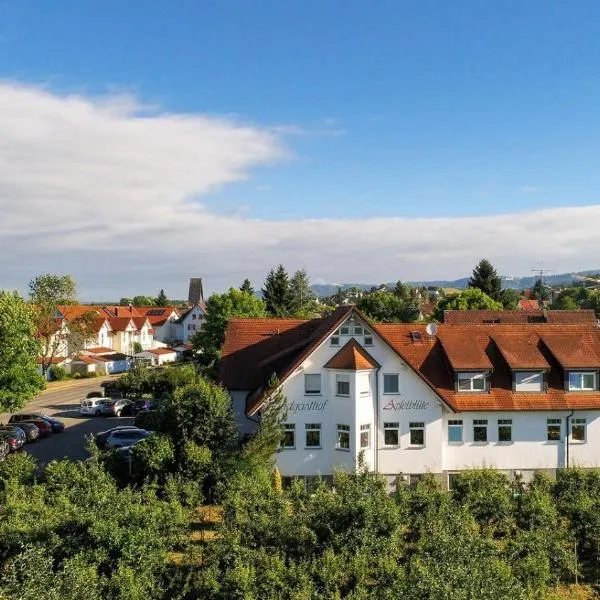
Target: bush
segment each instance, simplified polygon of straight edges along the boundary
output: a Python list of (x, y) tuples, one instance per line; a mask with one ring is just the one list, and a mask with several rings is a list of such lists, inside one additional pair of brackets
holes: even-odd
[(100, 398), (104, 397), (104, 393), (101, 391), (90, 391), (86, 396), (86, 398)]
[(99, 374), (98, 373), (94, 371), (95, 372), (89, 372), (84, 375), (85, 378), (95, 378), (99, 376)]
[(54, 365), (49, 368), (50, 381), (61, 381), (67, 379), (67, 373), (65, 369), (60, 366)]
[(82, 374), (78, 372), (77, 372), (72, 375), (73, 380), (74, 379), (80, 379), (82, 378)]
[(148, 411), (142, 411), (137, 414), (134, 420), (134, 425), (141, 428), (154, 431), (159, 429), (160, 423), (160, 415), (159, 411), (153, 410)]

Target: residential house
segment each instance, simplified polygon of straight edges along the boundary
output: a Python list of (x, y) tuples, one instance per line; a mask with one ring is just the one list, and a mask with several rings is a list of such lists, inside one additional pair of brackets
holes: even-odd
[(311, 478), (331, 475), (335, 469), (355, 470), (361, 451), (370, 471), (383, 474), (390, 484), (400, 476), (411, 481), (430, 471), (451, 486), (452, 474), (466, 469), (489, 466), (511, 473), (520, 472), (526, 480), (538, 469), (550, 472), (569, 466), (596, 467), (600, 465), (600, 331), (595, 321), (571, 318), (571, 322), (473, 322), (439, 325), (434, 335), (429, 335), (424, 324), (373, 324), (353, 307), (340, 307), (328, 316), (314, 320), (282, 319), (231, 319), (226, 333), (220, 379), (232, 396), (233, 407), (242, 432), (252, 431), (268, 398), (267, 384), (272, 374), (276, 374), (287, 401), (287, 416), (283, 428), (283, 441), (275, 459), (283, 477)]
[(164, 344), (170, 344), (176, 342), (178, 338), (179, 329), (176, 322), (179, 317), (178, 309), (174, 307), (147, 307), (139, 310), (144, 310), (144, 315), (149, 321), (152, 331), (153, 339)]
[(204, 303), (198, 303), (184, 311), (176, 321), (177, 328), (177, 339), (180, 343), (184, 344), (188, 343), (190, 339), (197, 331), (201, 329), (206, 315), (206, 308)]
[(154, 366), (162, 365), (169, 362), (173, 362), (177, 360), (177, 353), (174, 349), (168, 348), (155, 348), (135, 354), (135, 358)]

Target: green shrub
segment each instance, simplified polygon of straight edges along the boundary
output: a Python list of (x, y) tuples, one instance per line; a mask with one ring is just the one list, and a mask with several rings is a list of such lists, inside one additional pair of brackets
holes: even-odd
[(52, 365), (49, 369), (50, 381), (61, 381), (67, 379), (67, 374), (66, 370), (62, 367), (56, 365)]
[(100, 398), (104, 397), (104, 393), (101, 391), (90, 391), (86, 396), (86, 398)]

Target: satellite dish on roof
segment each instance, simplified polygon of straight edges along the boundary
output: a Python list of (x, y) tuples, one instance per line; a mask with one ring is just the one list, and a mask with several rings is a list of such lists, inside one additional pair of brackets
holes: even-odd
[(437, 325), (434, 323), (429, 323), (426, 327), (426, 331), (428, 335), (432, 337), (436, 336), (437, 332)]

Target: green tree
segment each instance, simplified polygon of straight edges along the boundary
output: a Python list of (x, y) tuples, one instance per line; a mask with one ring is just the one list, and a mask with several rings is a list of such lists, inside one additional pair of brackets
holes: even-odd
[(138, 295), (133, 297), (132, 302), (133, 307), (146, 307), (155, 305), (155, 299), (149, 296)]
[(272, 269), (267, 276), (262, 292), (267, 312), (269, 315), (280, 317), (289, 315), (293, 309), (293, 301), (289, 278), (288, 274), (283, 265), (279, 265), (276, 270)]
[(44, 387), (44, 380), (38, 373), (36, 362), (40, 346), (36, 337), (36, 328), (34, 323), (35, 309), (29, 305), (15, 292), (0, 291), (0, 412), (6, 412), (20, 409)]
[(546, 301), (550, 299), (550, 292), (547, 286), (544, 285), (542, 278), (537, 279), (531, 291), (531, 298), (536, 299), (542, 301)]
[(122, 306), (128, 306), (133, 304), (132, 298), (124, 297), (122, 297), (119, 302), (119, 305)]
[(501, 296), (500, 300), (502, 304), (504, 309), (509, 310), (515, 310), (518, 308), (518, 304), (522, 297), (521, 293), (517, 290), (513, 288), (507, 288), (502, 290)]
[(154, 301), (154, 305), (160, 307), (164, 307), (169, 305), (169, 300), (164, 290), (165, 289), (161, 289), (158, 294), (158, 295)]
[(207, 371), (213, 373), (217, 368), (228, 322), (231, 318), (246, 317), (265, 317), (265, 303), (257, 297), (231, 287), (225, 294), (212, 294), (206, 302), (206, 317), (203, 326), (190, 340), (196, 350), (200, 353), (199, 360)]
[(501, 303), (495, 301), (478, 288), (472, 287), (467, 288), (456, 294), (449, 295), (439, 301), (436, 311), (436, 319), (443, 320), (443, 314), (445, 310), (502, 310), (503, 307)]
[(252, 295), (254, 295), (254, 290), (250, 281), (247, 277), (240, 286), (240, 291)]
[(306, 271), (302, 269), (295, 272), (290, 281), (290, 294), (291, 298), (290, 305), (290, 313), (298, 316), (303, 316), (314, 304), (315, 297), (310, 287), (310, 281)]
[(496, 301), (501, 301), (501, 295), (502, 291), (501, 284), (501, 280), (491, 262), (486, 259), (481, 259), (477, 266), (473, 269), (473, 274), (469, 280), (468, 287), (473, 288), (478, 288), (488, 296)]
[(373, 321), (382, 322), (415, 322), (419, 317), (419, 309), (415, 302), (405, 300), (393, 293), (384, 291), (377, 291), (363, 295), (357, 302), (357, 308)]

